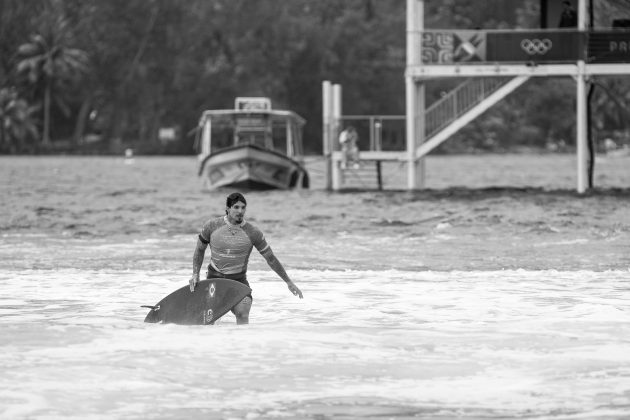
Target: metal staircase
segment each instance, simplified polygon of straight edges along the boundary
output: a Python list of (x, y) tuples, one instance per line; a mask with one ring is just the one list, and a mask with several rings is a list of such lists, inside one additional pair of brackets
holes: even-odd
[(439, 99), (426, 109), (425, 116), (425, 137), (428, 139), (486, 98), (498, 88), (507, 82), (506, 78), (472, 78), (465, 81)]
[(424, 156), (437, 146), (480, 115), (528, 80), (530, 76), (518, 76), (512, 78), (508, 77), (494, 78), (471, 78), (458, 86), (428, 108), (425, 113), (425, 142), (416, 149), (416, 157)]
[(343, 188), (350, 189), (382, 189), (382, 181), (380, 177), (380, 162), (376, 161), (369, 161), (363, 160), (358, 168), (356, 168), (351, 165), (344, 169), (341, 169), (341, 175)]

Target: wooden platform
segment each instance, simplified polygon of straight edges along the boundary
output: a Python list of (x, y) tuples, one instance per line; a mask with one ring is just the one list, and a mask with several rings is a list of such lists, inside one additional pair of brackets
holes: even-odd
[(381, 163), (384, 161), (393, 161), (404, 162), (407, 156), (405, 152), (373, 151), (360, 152), (359, 156), (360, 158), (359, 165), (356, 169), (351, 163), (344, 169), (340, 166), (343, 158), (342, 152), (337, 151), (332, 153), (333, 177), (332, 186), (333, 190), (340, 190), (344, 189), (379, 190), (383, 189), (383, 184)]

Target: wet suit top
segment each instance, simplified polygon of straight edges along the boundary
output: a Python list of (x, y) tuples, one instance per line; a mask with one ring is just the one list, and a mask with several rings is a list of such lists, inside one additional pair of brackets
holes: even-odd
[(234, 275), (243, 274), (243, 278), (247, 270), (247, 266), (250, 254), (254, 246), (262, 254), (271, 250), (262, 233), (259, 229), (243, 220), (239, 225), (232, 225), (227, 219), (227, 215), (209, 220), (204, 225), (198, 238), (203, 242), (210, 245), (211, 254), (210, 265), (208, 268), (225, 275)]

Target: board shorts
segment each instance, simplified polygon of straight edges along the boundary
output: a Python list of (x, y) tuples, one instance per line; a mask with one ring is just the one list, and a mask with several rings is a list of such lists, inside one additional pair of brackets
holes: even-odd
[[(209, 264), (207, 272), (207, 279), (216, 278), (223, 278), (233, 280), (243, 284), (251, 288), (246, 278), (246, 272), (239, 273), (233, 274), (224, 274), (217, 271)], [(251, 293), (247, 295), (253, 302), (253, 298)]]

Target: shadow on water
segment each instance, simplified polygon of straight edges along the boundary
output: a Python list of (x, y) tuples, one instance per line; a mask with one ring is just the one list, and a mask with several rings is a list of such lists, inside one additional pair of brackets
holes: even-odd
[(626, 199), (630, 199), (630, 188), (612, 188), (590, 189), (583, 193), (579, 193), (574, 189), (548, 189), (540, 187), (489, 187), (479, 188), (457, 187), (452, 187), (441, 189), (425, 189), (414, 191), (410, 191), (403, 189), (373, 190), (367, 189), (346, 189), (335, 192), (332, 194), (349, 195), (363, 193), (370, 193), (381, 196), (387, 196), (408, 197), (409, 201), (428, 200), (456, 199), (460, 200), (467, 199), (482, 199), (498, 197), (508, 197), (513, 198), (539, 196), (562, 198), (573, 198), (606, 197)]

